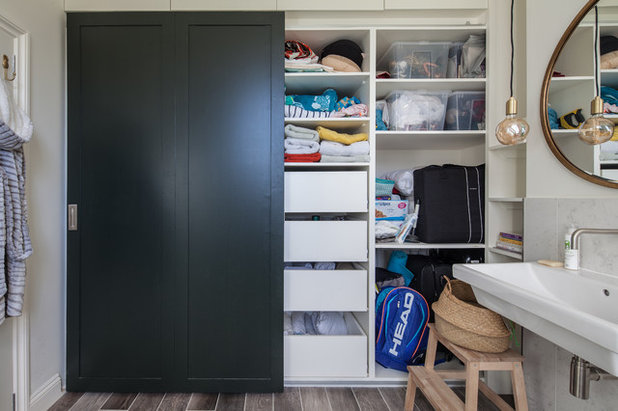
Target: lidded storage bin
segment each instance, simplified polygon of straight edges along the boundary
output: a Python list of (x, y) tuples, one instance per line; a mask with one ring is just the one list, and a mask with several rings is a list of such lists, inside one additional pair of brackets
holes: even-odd
[(443, 130), (446, 107), (448, 98), (450, 91), (446, 90), (436, 91), (407, 91), (397, 90), (390, 93), (386, 98), (387, 106), (389, 117), (389, 124), (390, 130), (401, 131), (428, 131)]
[(378, 64), (378, 68), (389, 72), (392, 78), (445, 78), (447, 70), (450, 42), (394, 42), (380, 60)]
[(469, 91), (460, 91), (451, 93), (448, 99), (444, 128), (448, 130), (485, 130), (485, 92)]

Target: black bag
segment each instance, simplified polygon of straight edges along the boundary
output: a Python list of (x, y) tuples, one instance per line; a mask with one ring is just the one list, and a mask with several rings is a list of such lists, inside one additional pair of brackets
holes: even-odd
[(469, 167), (454, 165), (430, 166), (414, 171), (414, 191), (415, 203), (419, 202), (419, 216), (415, 233), (420, 241), (428, 243), (484, 243), (484, 228), (485, 168), (484, 164), (474, 167)]
[[(452, 264), (443, 261), (435, 257), (416, 255), (410, 255), (405, 266), (412, 272), (414, 276), (412, 281), (410, 287), (421, 293), (431, 308), (433, 302), (437, 301), (446, 283), (445, 276), (453, 279), (452, 270)], [(434, 315), (432, 309), (429, 322), (434, 322)]]

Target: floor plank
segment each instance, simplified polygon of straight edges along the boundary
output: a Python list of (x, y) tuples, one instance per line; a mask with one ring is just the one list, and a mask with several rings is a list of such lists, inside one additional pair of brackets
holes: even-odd
[(48, 411), (67, 411), (82, 397), (84, 393), (70, 392), (65, 392), (61, 397), (61, 398), (56, 401)]
[(162, 401), (165, 394), (161, 393), (139, 393), (132, 405), (130, 406), (129, 411), (151, 411), (156, 410), (159, 405)]
[(402, 410), (405, 404), (406, 387), (380, 387), (378, 389), (387, 405), (391, 411)]
[(218, 394), (216, 393), (193, 393), (190, 400), (188, 405), (187, 410), (197, 410), (201, 411), (208, 410), (215, 410), (216, 404), (217, 404)]
[(128, 410), (130, 406), (134, 401), (137, 396), (137, 393), (113, 393), (101, 408), (103, 410)]
[(301, 410), (301, 404), (299, 388), (297, 387), (291, 387), (287, 388), (284, 388), (283, 392), (274, 394), (274, 411), (288, 411)]
[(245, 407), (245, 411), (272, 411), (273, 407), (273, 394), (269, 393), (248, 393), (246, 397)]
[(191, 394), (185, 393), (166, 393), (164, 397), (159, 406), (158, 411), (185, 411), (187, 407)]
[(300, 394), (302, 409), (304, 411), (327, 411), (332, 409), (329, 403), (325, 388), (321, 387), (301, 387), (300, 390)]
[(98, 411), (101, 407), (111, 395), (110, 393), (92, 393), (84, 393), (74, 405), (69, 409), (72, 411)]
[(246, 394), (228, 394), (220, 393), (216, 408), (217, 411), (243, 411), (245, 403)]
[(378, 389), (372, 388), (354, 388), (353, 391), (358, 403), (359, 407), (361, 411), (389, 411), (387, 404), (384, 401)]
[(434, 411), (434, 408), (421, 391), (421, 390), (417, 389), (415, 399), (415, 410), (420, 411)]
[(351, 388), (343, 387), (334, 387), (332, 388), (327, 388), (326, 391), (331, 407), (332, 411), (358, 411), (359, 407), (357, 403), (353, 392)]

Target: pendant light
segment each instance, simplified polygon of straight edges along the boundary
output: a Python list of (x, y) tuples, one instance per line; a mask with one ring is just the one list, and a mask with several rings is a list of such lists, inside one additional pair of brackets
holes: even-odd
[(517, 101), (513, 96), (513, 81), (514, 59), (514, 44), (513, 31), (514, 9), (514, 0), (511, 0), (511, 23), (510, 30), (511, 52), (510, 92), (510, 97), (507, 101), (506, 106), (506, 118), (499, 123), (496, 128), (496, 137), (501, 144), (508, 145), (518, 144), (524, 142), (529, 131), (529, 125), (525, 120), (517, 115)]
[(578, 137), (584, 142), (591, 145), (597, 145), (609, 141), (613, 135), (614, 125), (612, 121), (603, 116), (604, 110), (604, 104), (603, 99), (599, 96), (600, 92), (599, 88), (598, 71), (597, 62), (598, 64), (598, 50), (597, 46), (598, 36), (598, 9), (595, 5), (595, 31), (594, 36), (595, 40), (594, 49), (594, 63), (595, 85), (595, 96), (591, 102), (591, 117), (584, 122), (579, 129), (578, 133)]

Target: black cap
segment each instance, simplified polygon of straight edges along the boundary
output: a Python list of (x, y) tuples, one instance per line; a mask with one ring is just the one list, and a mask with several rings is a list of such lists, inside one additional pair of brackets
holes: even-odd
[(329, 55), (337, 55), (345, 57), (351, 60), (360, 67), (362, 66), (363, 58), (362, 53), (362, 49), (354, 42), (350, 40), (345, 39), (341, 40), (338, 40), (328, 45), (323, 49), (321, 55), (321, 59)]

